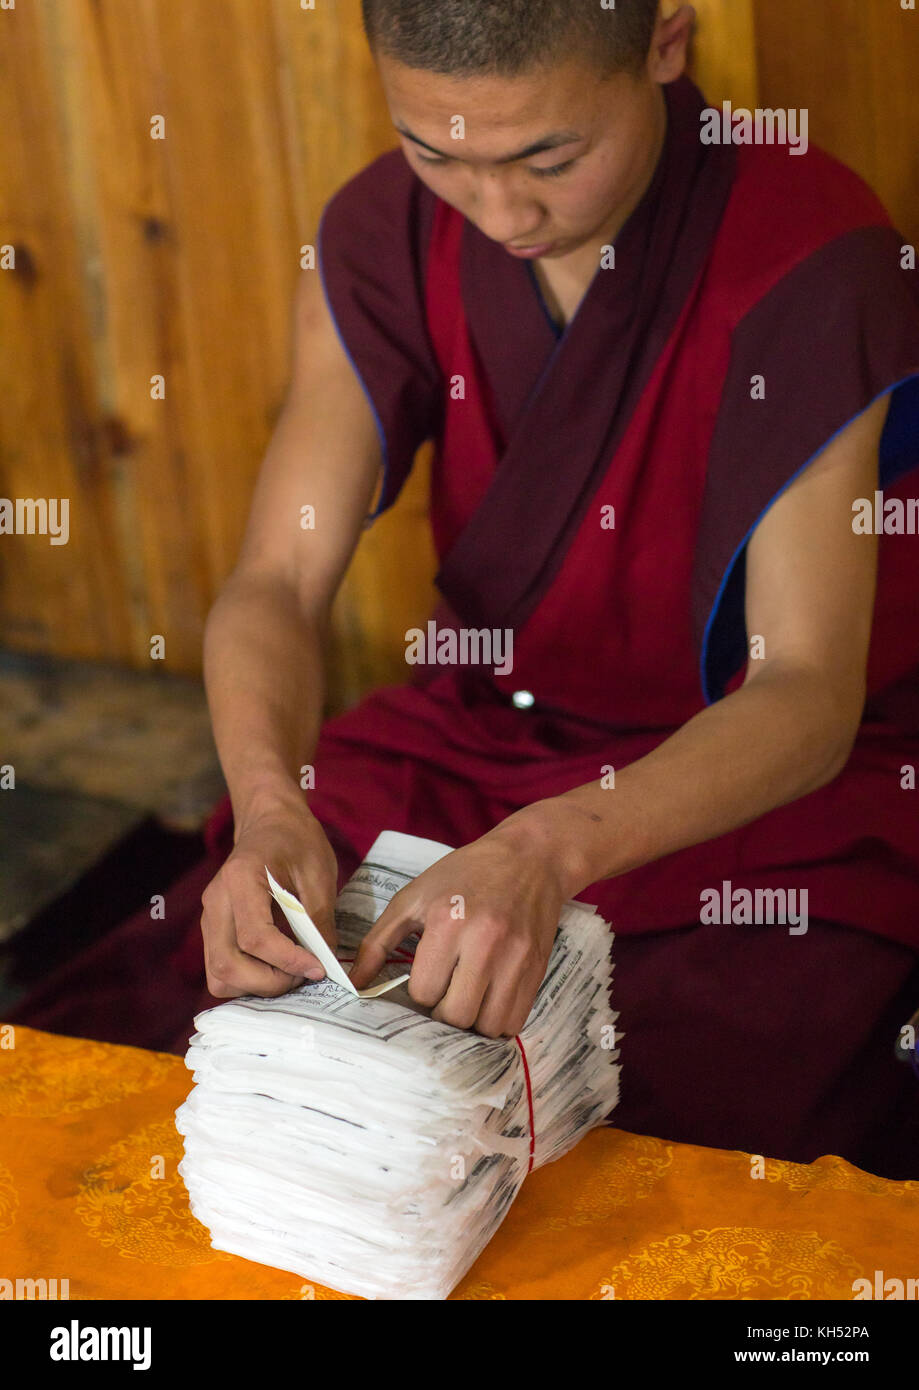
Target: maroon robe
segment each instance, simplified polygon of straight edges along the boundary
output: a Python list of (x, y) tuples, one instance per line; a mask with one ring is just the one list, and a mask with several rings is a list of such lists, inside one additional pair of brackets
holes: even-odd
[[(331, 199), (320, 229), (321, 276), (338, 331), (376, 414), (386, 467), (377, 516), (395, 501), (422, 441), (437, 441), (430, 516), (440, 561), (438, 626), (514, 629), (513, 672), (431, 664), (406, 686), (377, 692), (322, 730), (311, 806), (328, 830), (346, 875), (385, 827), (463, 845), (519, 807), (594, 780), (639, 758), (743, 679), (748, 639), (744, 624), (744, 546), (769, 505), (847, 424), (883, 394), (892, 397), (878, 478), (887, 496), (914, 496), (919, 465), (919, 291), (916, 273), (901, 269), (901, 240), (871, 191), (849, 170), (815, 148), (798, 158), (783, 147), (701, 145), (701, 94), (685, 78), (667, 88), (668, 137), (651, 186), (615, 241), (615, 269), (599, 269), (575, 317), (562, 334), (553, 327), (530, 266), (510, 257), (419, 182), (398, 150), (379, 158)], [(738, 830), (584, 891), (615, 927), (613, 999), (624, 1031), (621, 1126), (672, 1138), (803, 1160), (831, 1151), (894, 1177), (919, 1170), (919, 1086), (893, 1053), (898, 1029), (919, 1004), (919, 838), (914, 796), (901, 787), (901, 768), (919, 763), (919, 638), (915, 536), (883, 535), (865, 718), (847, 768), (829, 785)], [(167, 896), (167, 928), (138, 916), (18, 1012), (37, 1026), (183, 1050), (194, 1010), (214, 1003), (203, 987), (198, 897), (233, 842), (228, 802), (209, 825), (210, 856)], [(701, 919), (702, 893), (786, 888), (808, 893), (808, 931)], [(131, 961), (147, 983), (152, 952), (163, 960), (159, 986), (127, 982)]]

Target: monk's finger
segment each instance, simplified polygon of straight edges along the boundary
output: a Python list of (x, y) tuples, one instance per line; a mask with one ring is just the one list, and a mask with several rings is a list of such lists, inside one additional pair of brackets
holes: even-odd
[(474, 1025), (475, 1031), (488, 1038), (514, 1037), (522, 1030), (530, 1011), (535, 994), (525, 986), (511, 982), (500, 983), (492, 981), (487, 989)]
[(415, 952), (407, 987), (410, 997), (422, 1007), (433, 1009), (438, 1006), (448, 993), (460, 957), (458, 940), (451, 935), (428, 928), (423, 934)]
[(269, 998), (281, 996), (303, 982), (301, 977), (293, 977), (242, 953), (212, 956), (208, 971), (208, 989), (211, 994), (220, 999), (229, 999), (249, 995)]
[(225, 885), (235, 925), (236, 942), (240, 951), (257, 961), (261, 961), (292, 978), (322, 978), (325, 971), (315, 955), (283, 933), (275, 923), (272, 913), (273, 900), (267, 880), (250, 865), (229, 860), (224, 867)]
[(361, 989), (368, 985), (379, 972), (392, 950), (421, 925), (416, 914), (411, 911), (407, 899), (400, 902), (401, 892), (395, 895), (377, 921), (366, 934), (360, 944), (349, 977), (355, 988)]
[(431, 1013), (432, 1018), (462, 1029), (471, 1028), (477, 1019), (489, 984), (488, 973), (483, 963), (471, 961), (467, 955), (460, 955), (453, 970), (446, 992)]
[(201, 923), (208, 990), (216, 999), (227, 999), (251, 993), (273, 998), (286, 992), (300, 980), (247, 956), (239, 950), (236, 940), (236, 928), (228, 895), (218, 882), (208, 886), (202, 898), (203, 908)]

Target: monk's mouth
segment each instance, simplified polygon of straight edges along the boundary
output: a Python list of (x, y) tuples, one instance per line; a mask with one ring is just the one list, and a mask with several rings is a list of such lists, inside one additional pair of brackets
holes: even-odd
[(552, 252), (558, 246), (557, 242), (544, 243), (545, 244), (528, 247), (516, 248), (510, 245), (506, 245), (505, 248), (510, 254), (519, 258), (530, 259), (538, 258), (546, 255)]

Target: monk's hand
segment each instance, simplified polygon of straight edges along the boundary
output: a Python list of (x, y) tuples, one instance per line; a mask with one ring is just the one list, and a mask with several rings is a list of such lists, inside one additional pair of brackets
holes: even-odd
[(422, 932), (407, 986), (413, 1001), (432, 1010), (432, 1018), (491, 1037), (515, 1036), (524, 1026), (546, 971), (565, 894), (561, 874), (543, 849), (502, 834), (500, 828), (444, 857), (397, 893), (361, 943), (350, 977), (356, 988), (364, 988), (374, 979), (390, 952), (413, 932)]
[(265, 871), (266, 864), (278, 882), (298, 897), (329, 944), (335, 946), (334, 905), (337, 888), (337, 865), (334, 852), (320, 825), (301, 798), (293, 795), (289, 800), (261, 811), (238, 828), (234, 849), (202, 895), (202, 928), (208, 992), (222, 1000), (250, 994), (268, 997), (279, 996), (309, 979), (321, 979), (326, 973), (316, 957), (287, 934), (289, 929), (272, 897)]

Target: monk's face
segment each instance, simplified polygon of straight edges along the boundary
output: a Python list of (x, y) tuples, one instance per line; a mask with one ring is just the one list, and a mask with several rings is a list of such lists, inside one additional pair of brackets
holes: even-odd
[(662, 148), (666, 125), (666, 107), (660, 82), (647, 72), (638, 77), (622, 72), (604, 78), (587, 62), (573, 58), (549, 68), (514, 77), (479, 76), (457, 77), (410, 68), (380, 53), (377, 61), (391, 114), (409, 164), (427, 186), (511, 254), (523, 248), (559, 260), (614, 236), (648, 185)]

